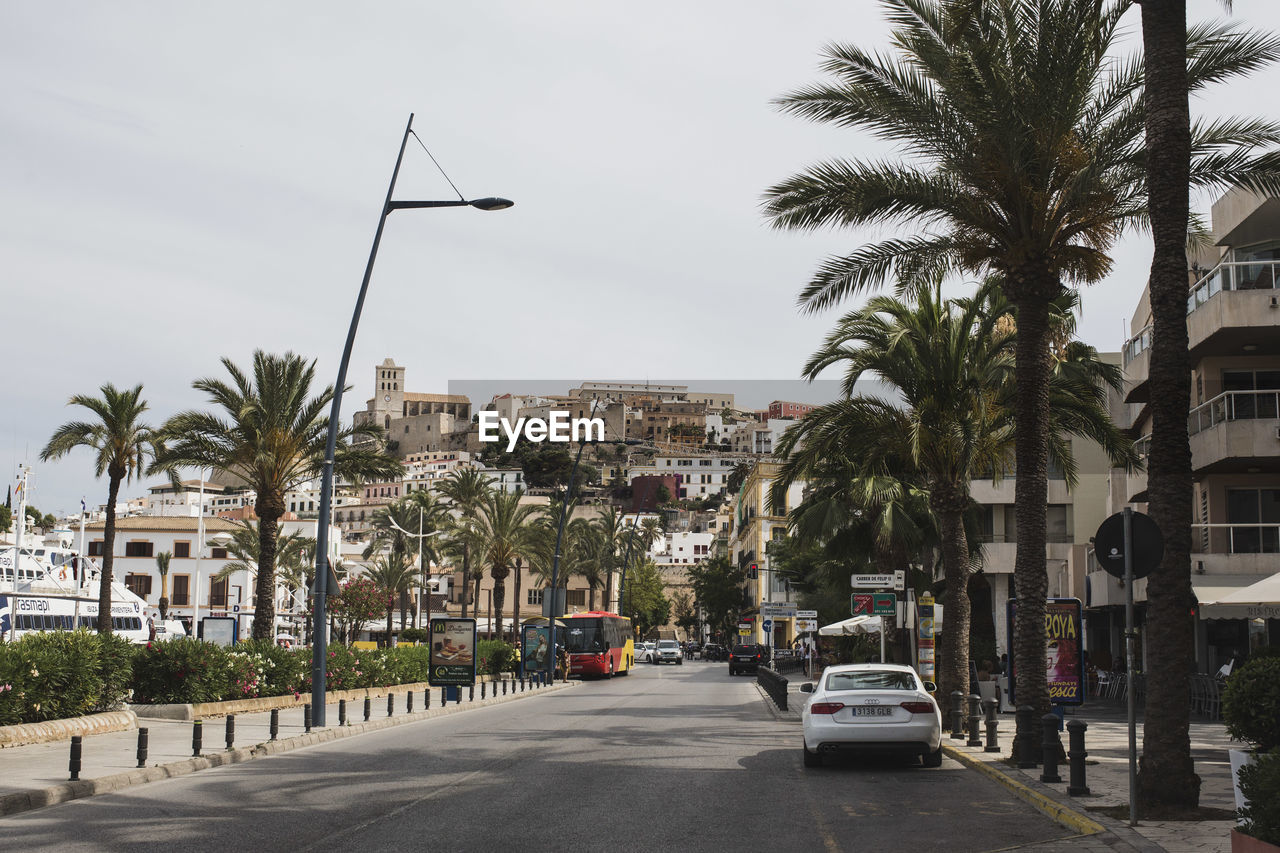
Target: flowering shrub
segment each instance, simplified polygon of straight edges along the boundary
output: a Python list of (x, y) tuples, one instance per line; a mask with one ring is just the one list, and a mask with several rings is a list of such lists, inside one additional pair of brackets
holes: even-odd
[(229, 664), (227, 649), (195, 638), (183, 637), (149, 644), (138, 649), (134, 661), (134, 698), (136, 702), (160, 704), (222, 701), (231, 691), (233, 667)]
[(478, 642), (477, 652), (479, 656), (477, 662), (479, 674), (495, 675), (515, 670), (515, 650), (514, 646), (504, 641), (495, 639), (483, 639)]
[(131, 648), (128, 640), (81, 630), (73, 632), (47, 632), (27, 635), (16, 642), (0, 642), (0, 726), (78, 716), (117, 708), (128, 694), (131, 674)]

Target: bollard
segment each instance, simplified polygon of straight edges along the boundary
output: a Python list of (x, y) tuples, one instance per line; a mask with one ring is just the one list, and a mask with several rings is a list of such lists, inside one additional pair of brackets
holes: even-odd
[(984, 752), (999, 752), (1000, 748), (998, 744), (998, 713), (999, 699), (987, 699), (982, 702), (985, 713), (986, 741)]
[(82, 736), (73, 736), (71, 740), (69, 765), (70, 777), (70, 781), (78, 781), (81, 768), (82, 748)]
[(1090, 791), (1086, 784), (1086, 766), (1085, 759), (1088, 754), (1085, 750), (1085, 734), (1087, 727), (1087, 723), (1078, 719), (1071, 719), (1066, 725), (1069, 737), (1069, 780), (1067, 790), (1068, 796), (1090, 796)]
[(1044, 715), (1041, 719), (1043, 730), (1042, 750), (1043, 754), (1043, 766), (1040, 781), (1048, 783), (1062, 781), (1061, 777), (1058, 772), (1058, 751), (1061, 747), (1058, 732), (1059, 719), (1054, 713)]
[(137, 757), (137, 768), (145, 768), (148, 755), (149, 733), (148, 728), (138, 728), (138, 734)]
[(389, 693), (387, 697), (387, 716), (389, 717), (393, 716), (394, 712), (394, 694)]
[(406, 691), (406, 713), (413, 714), (413, 691)]
[(369, 721), (371, 716), (371, 697), (366, 696), (364, 701), (363, 716), (364, 721)]
[(304, 706), (304, 732), (309, 733), (312, 726), (312, 707), (310, 703), (306, 703)]
[(193, 757), (199, 757), (202, 751), (202, 720), (196, 720), (193, 724), (192, 745)]
[(346, 699), (339, 699), (339, 726), (342, 727), (347, 725)]
[(481, 681), (481, 699), (484, 700), (486, 696), (486, 683)]
[(469, 686), (469, 702), (473, 702), (475, 699), (475, 688), (474, 683)]
[(456, 687), (455, 702), (456, 705), (460, 705), (462, 700), (462, 692), (460, 687)]
[(235, 716), (229, 713), (226, 718), (225, 727), (225, 741), (227, 750), (231, 750), (234, 748), (235, 726)]
[(507, 681), (504, 677), (501, 682), (502, 684), (502, 695), (506, 696), (507, 692)]
[(429, 710), (431, 705), (430, 690), (429, 688), (424, 688), (424, 709)]
[(1018, 736), (1022, 736), (1022, 747), (1017, 766), (1021, 769), (1028, 769), (1036, 767), (1039, 763), (1033, 735), (1035, 716), (1035, 708), (1026, 704), (1016, 708), (1016, 728), (1015, 743), (1019, 743)]
[(527, 685), (526, 677), (522, 675), (520, 680), (521, 690), (522, 693), (526, 691)]
[(956, 690), (950, 694), (951, 705), (950, 711), (951, 732), (950, 739), (963, 739), (964, 735), (963, 726), (963, 692)]
[(270, 740), (273, 741), (277, 740), (279, 729), (279, 709), (273, 709), (270, 714)]
[(981, 710), (981, 697), (976, 694), (969, 694), (968, 699), (968, 739), (965, 746), (974, 747), (983, 746), (980, 734)]
[(447, 688), (442, 686), (441, 691), (441, 707), (446, 709), (447, 705)]

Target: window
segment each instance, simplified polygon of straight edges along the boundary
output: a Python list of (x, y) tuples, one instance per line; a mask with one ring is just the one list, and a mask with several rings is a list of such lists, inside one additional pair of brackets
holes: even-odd
[(586, 590), (580, 589), (575, 590), (566, 590), (566, 606), (577, 606), (581, 607), (586, 605)]
[(148, 574), (128, 573), (125, 577), (124, 582), (126, 587), (136, 595), (143, 599), (147, 599), (151, 593), (152, 583), (152, 577)]
[(1229, 528), (1231, 553), (1280, 553), (1280, 489), (1264, 488), (1260, 489), (1227, 489), (1227, 522), (1239, 526)]
[(146, 541), (133, 541), (125, 543), (125, 557), (153, 557), (153, 543)]
[(170, 578), (171, 582), (171, 604), (175, 606), (181, 606), (185, 607), (190, 605), (190, 576), (185, 574), (180, 575), (174, 575)]
[(176, 541), (174, 544), (173, 557), (178, 558), (190, 558), (190, 542), (186, 541)]
[(1046, 541), (1050, 543), (1066, 543), (1071, 542), (1071, 536), (1068, 526), (1067, 505), (1049, 505), (1047, 509), (1046, 522)]
[(90, 542), (89, 547), (88, 556), (95, 557), (100, 557), (104, 555), (104, 542), (101, 540), (97, 540)]
[(211, 550), (211, 555), (212, 559), (227, 559), (227, 552), (226, 548), (220, 547), (213, 547)]
[(226, 607), (227, 602), (229, 582), (227, 578), (220, 580), (211, 580), (209, 596), (209, 607)]
[(541, 605), (543, 601), (544, 590), (540, 589), (529, 589), (527, 592), (527, 604), (532, 605)]

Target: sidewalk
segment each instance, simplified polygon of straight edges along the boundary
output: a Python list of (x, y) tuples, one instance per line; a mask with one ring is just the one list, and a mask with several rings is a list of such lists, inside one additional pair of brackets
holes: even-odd
[[(1009, 756), (1015, 726), (1012, 713), (999, 716), (998, 741), (1002, 751), (987, 754), (982, 747), (967, 747), (965, 739), (952, 740), (944, 726), (943, 746), (951, 757), (997, 778), (1019, 796), (1033, 801), (1037, 795), (1045, 801), (1037, 805), (1043, 812), (1063, 808), (1074, 815), (1101, 825), (1105, 832), (1132, 849), (1169, 851), (1173, 853), (1229, 853), (1233, 820), (1142, 821), (1135, 827), (1129, 827), (1127, 817), (1118, 821), (1096, 810), (1120, 805), (1127, 811), (1129, 800), (1128, 728), (1124, 703), (1100, 701), (1067, 710), (1067, 720), (1078, 719), (1088, 723), (1085, 746), (1087, 752), (1086, 783), (1091, 795), (1071, 798), (1066, 792), (1069, 769), (1065, 762), (1058, 768), (1063, 783), (1040, 783), (1040, 768), (1021, 770), (1003, 760)], [(1234, 744), (1227, 735), (1224, 724), (1192, 716), (1190, 733), (1192, 757), (1201, 780), (1200, 806), (1231, 811), (1235, 808), (1228, 751)], [(788, 711), (774, 711), (780, 719), (798, 721), (807, 695), (799, 692), (804, 676), (798, 672), (788, 685)], [(1137, 722), (1137, 747), (1140, 756), (1142, 747), (1142, 716), (1139, 710)], [(1064, 814), (1066, 826), (1081, 823), (1069, 814)], [(1067, 732), (1061, 734), (1066, 749)]]
[(549, 693), (576, 686), (582, 682), (572, 681), (521, 691), (517, 682), (515, 693), (489, 692), (483, 701), (478, 686), (472, 701), (466, 688), (460, 689), (461, 701), (441, 708), (441, 689), (431, 690), (431, 708), (424, 711), (422, 691), (414, 694), (414, 713), (407, 713), (404, 695), (396, 696), (393, 716), (388, 716), (386, 698), (372, 700), (369, 722), (364, 721), (364, 702), (347, 702), (348, 726), (339, 728), (339, 704), (327, 704), (327, 728), (305, 731), (303, 708), (280, 710), (277, 740), (270, 741), (270, 711), (235, 715), (234, 749), (226, 749), (226, 717), (206, 717), (202, 722), (202, 748), (199, 756), (193, 755), (193, 722), (139, 718), (139, 727), (148, 729), (149, 748), (145, 768), (137, 767), (138, 730), (131, 730), (84, 736), (79, 781), (69, 782), (70, 740), (0, 749), (0, 817), (222, 765), (240, 762), (392, 726)]

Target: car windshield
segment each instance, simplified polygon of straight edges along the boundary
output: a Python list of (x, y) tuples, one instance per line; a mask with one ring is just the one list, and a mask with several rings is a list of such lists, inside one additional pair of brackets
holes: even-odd
[(827, 675), (826, 691), (875, 690), (917, 690), (914, 676), (909, 672), (868, 670), (831, 673)]
[(668, 649), (677, 649), (680, 647), (676, 641), (660, 641), (658, 645), (659, 648)]

